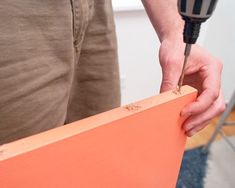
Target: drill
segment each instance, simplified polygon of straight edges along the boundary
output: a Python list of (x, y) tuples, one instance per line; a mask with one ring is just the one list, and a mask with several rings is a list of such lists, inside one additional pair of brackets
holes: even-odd
[(201, 23), (205, 22), (212, 14), (216, 6), (217, 2), (217, 0), (178, 0), (178, 11), (182, 18), (185, 22), (183, 34), (183, 39), (184, 43), (186, 43), (184, 54), (184, 60), (182, 72), (179, 81), (178, 86), (179, 92), (183, 83), (185, 68), (185, 67), (187, 63), (188, 56), (190, 55), (191, 47), (192, 44), (195, 44), (199, 35)]

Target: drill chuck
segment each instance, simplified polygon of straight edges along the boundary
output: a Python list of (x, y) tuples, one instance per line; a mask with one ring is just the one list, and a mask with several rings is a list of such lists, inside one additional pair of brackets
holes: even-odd
[(217, 0), (178, 0), (178, 10), (182, 18), (185, 22), (183, 34), (183, 39), (186, 44), (184, 55), (185, 56), (182, 70), (180, 78), (178, 84), (178, 90), (180, 93), (180, 89), (183, 84), (183, 83), (187, 61), (187, 60), (190, 54), (192, 44), (195, 44), (199, 35), (201, 23), (206, 21), (212, 14), (217, 2)]
[(217, 2), (217, 0), (178, 0), (178, 10), (182, 18), (185, 22), (183, 35), (184, 41), (185, 43), (190, 44), (195, 44), (199, 35), (201, 23), (206, 21), (212, 14)]
[(195, 44), (199, 35), (201, 24), (202, 23), (198, 22), (185, 21), (185, 23), (183, 35), (183, 39), (185, 43), (190, 44)]

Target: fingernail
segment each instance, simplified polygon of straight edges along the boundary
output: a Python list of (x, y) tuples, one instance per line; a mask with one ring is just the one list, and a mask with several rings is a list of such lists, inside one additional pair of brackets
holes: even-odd
[(185, 131), (188, 131), (194, 127), (194, 125), (190, 124), (185, 126)]
[(180, 115), (182, 116), (186, 116), (187, 117), (191, 115), (191, 113), (184, 110), (182, 110)]
[(187, 133), (189, 134), (186, 134), (190, 137), (193, 137), (191, 136), (195, 135), (196, 131), (193, 130)]

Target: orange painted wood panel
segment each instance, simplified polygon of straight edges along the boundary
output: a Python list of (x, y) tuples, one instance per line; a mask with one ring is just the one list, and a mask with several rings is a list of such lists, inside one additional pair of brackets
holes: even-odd
[(31, 188), (63, 188), (67, 187), (72, 188), (162, 188), (171, 188), (175, 187), (185, 145), (186, 137), (181, 127), (184, 117), (179, 116), (181, 109), (187, 104), (195, 100), (197, 94), (196, 90), (188, 86), (183, 86), (181, 94), (176, 94), (171, 91), (122, 107), (87, 118), (62, 127), (58, 128), (14, 142), (0, 146), (0, 188), (14, 188), (18, 187)]

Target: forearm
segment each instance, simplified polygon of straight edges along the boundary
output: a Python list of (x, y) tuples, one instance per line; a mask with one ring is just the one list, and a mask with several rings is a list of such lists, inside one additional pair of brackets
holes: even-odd
[(167, 37), (176, 36), (182, 37), (183, 27), (183, 21), (180, 16), (177, 9), (177, 0), (142, 0), (142, 2), (150, 19), (155, 30), (161, 42), (162, 41)]

